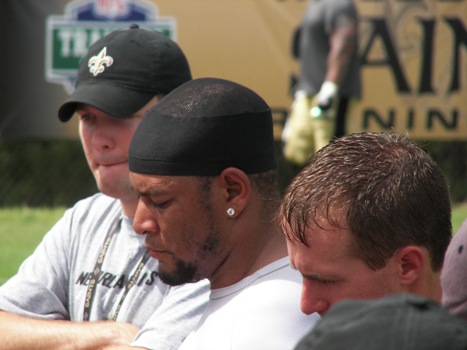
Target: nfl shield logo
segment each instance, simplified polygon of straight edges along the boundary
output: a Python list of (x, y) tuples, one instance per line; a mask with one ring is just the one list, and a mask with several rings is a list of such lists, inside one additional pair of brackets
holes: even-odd
[(94, 42), (112, 31), (122, 29), (128, 29), (130, 24), (136, 23), (142, 28), (161, 32), (173, 40), (176, 40), (176, 22), (174, 18), (158, 18), (156, 5), (143, 0), (75, 0), (66, 6), (64, 16), (48, 16), (46, 26), (46, 51), (45, 68), (47, 81), (63, 85), (69, 94), (73, 91), (80, 61), (85, 55), (88, 49)]

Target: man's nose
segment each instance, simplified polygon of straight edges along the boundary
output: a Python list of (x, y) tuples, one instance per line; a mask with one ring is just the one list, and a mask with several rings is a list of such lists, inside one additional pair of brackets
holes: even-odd
[(309, 315), (316, 312), (321, 315), (325, 313), (330, 306), (330, 304), (327, 299), (325, 295), (316, 288), (313, 288), (313, 283), (317, 282), (310, 282), (303, 278), (302, 287), (301, 302), (300, 306), (303, 313)]
[(151, 213), (151, 211), (143, 200), (139, 199), (134, 218), (133, 222), (133, 226), (136, 233), (141, 234), (155, 233), (159, 231), (159, 227), (156, 220)]

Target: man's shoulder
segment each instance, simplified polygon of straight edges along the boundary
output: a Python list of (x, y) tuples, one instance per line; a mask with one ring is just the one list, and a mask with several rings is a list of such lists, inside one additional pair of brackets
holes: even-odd
[(78, 201), (73, 207), (67, 210), (65, 217), (72, 222), (77, 223), (92, 222), (96, 221), (101, 222), (114, 219), (121, 216), (122, 210), (121, 205), (119, 200), (105, 195), (101, 193), (98, 193), (94, 195)]
[(266, 279), (270, 279), (274, 280), (279, 279), (283, 279), (295, 281), (301, 283), (301, 277), (298, 271), (294, 270), (291, 266), (289, 257), (288, 256), (279, 259), (267, 265), (258, 271), (257, 273), (260, 277), (264, 277)]
[(301, 291), (301, 284), (302, 278), (299, 272), (290, 266), (289, 257), (277, 260), (258, 271), (256, 281), (251, 285), (258, 290), (262, 290), (271, 288), (285, 290)]
[(98, 211), (102, 212), (109, 208), (113, 208), (116, 210), (121, 210), (121, 206), (119, 200), (108, 196), (101, 193), (97, 193), (89, 197), (82, 199), (75, 203), (75, 204), (70, 210), (77, 212), (86, 211), (92, 210), (94, 208), (99, 209)]

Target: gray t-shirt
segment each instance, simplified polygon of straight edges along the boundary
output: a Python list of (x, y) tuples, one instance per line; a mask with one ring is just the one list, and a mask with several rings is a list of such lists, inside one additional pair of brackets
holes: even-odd
[[(23, 316), (46, 319), (82, 321), (86, 296), (91, 275), (108, 233), (116, 230), (104, 258), (91, 306), (89, 321), (110, 319), (119, 305), (125, 290), (125, 285), (133, 274), (145, 253), (144, 243), (145, 237), (134, 232), (131, 219), (123, 217), (119, 201), (102, 194), (97, 194), (79, 202), (72, 208), (66, 211), (64, 215), (47, 234), (31, 256), (24, 261), (17, 274), (0, 287), (0, 309)], [(158, 261), (150, 257), (134, 284), (123, 301), (116, 321), (130, 323), (141, 328), (132, 345), (148, 348), (169, 349), (177, 349), (188, 333), (194, 328), (206, 306), (209, 294), (209, 284), (207, 280), (175, 287), (171, 287), (163, 283), (158, 277)], [(116, 225), (121, 219), (121, 225)]]
[[(311, 95), (318, 93), (324, 81), (327, 70), (327, 59), (330, 48), (329, 42), (331, 34), (340, 23), (352, 21), (358, 22), (358, 16), (356, 8), (352, 0), (313, 0), (306, 10), (301, 26), (301, 30), (299, 42), (300, 73), (297, 90), (302, 90)], [(353, 52), (348, 69), (348, 73), (339, 88), (339, 92), (340, 96), (359, 98), (361, 97), (361, 87), (360, 64), (358, 54), (358, 34), (357, 34), (354, 45), (356, 49)]]

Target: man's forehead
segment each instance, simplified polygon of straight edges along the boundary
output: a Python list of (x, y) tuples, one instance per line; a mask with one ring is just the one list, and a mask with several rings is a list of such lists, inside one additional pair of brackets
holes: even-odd
[(179, 176), (159, 175), (145, 174), (133, 172), (130, 171), (130, 181), (133, 188), (138, 192), (153, 195), (159, 195), (178, 192), (186, 192), (198, 188), (197, 184), (198, 178), (190, 176)]
[(350, 266), (359, 266), (360, 264), (357, 257), (351, 255), (347, 252), (343, 251), (333, 251), (329, 250), (325, 252), (319, 251), (319, 247), (316, 247), (319, 254), (314, 251), (310, 251), (299, 249), (301, 248), (289, 250), (290, 263), (291, 267), (299, 271), (304, 277), (316, 279), (337, 279), (350, 273), (352, 273), (353, 268)]
[(334, 226), (330, 224), (319, 226), (315, 224), (303, 228), (307, 241), (307, 245), (297, 240), (287, 240), (288, 249), (291, 254), (298, 256), (312, 258), (316, 256), (321, 256), (326, 259), (333, 260), (341, 259), (345, 256), (350, 256), (352, 246), (353, 238), (348, 229)]
[(156, 194), (170, 191), (175, 185), (175, 182), (173, 178), (168, 176), (164, 176), (147, 174), (136, 173), (130, 171), (130, 181), (135, 190), (139, 192), (144, 192)]

